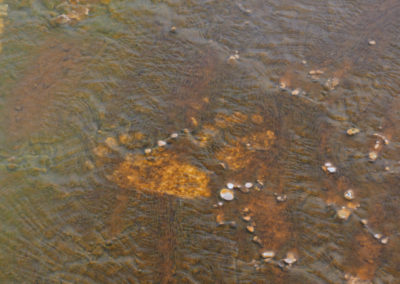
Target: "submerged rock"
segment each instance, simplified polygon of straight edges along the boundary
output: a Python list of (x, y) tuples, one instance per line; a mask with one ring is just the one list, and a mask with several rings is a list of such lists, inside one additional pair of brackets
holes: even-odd
[(225, 200), (228, 201), (230, 201), (234, 199), (234, 192), (232, 190), (228, 189), (222, 189), (220, 192), (220, 197)]
[(288, 252), (286, 258), (282, 260), (288, 265), (291, 265), (295, 263), (297, 260), (297, 259), (294, 254), (295, 253)]
[(348, 200), (353, 200), (355, 198), (353, 190), (350, 189), (348, 190), (344, 193), (344, 198)]
[(380, 242), (383, 244), (387, 244), (389, 240), (389, 238), (388, 237), (384, 237), (380, 239)]
[(246, 227), (247, 231), (250, 233), (254, 233), (255, 231), (255, 227), (250, 225)]
[(378, 157), (378, 153), (375, 151), (371, 151), (368, 156), (369, 156), (369, 158), (370, 162), (374, 162)]
[(229, 189), (233, 189), (234, 188), (234, 184), (232, 183), (227, 183), (227, 188)]
[(253, 183), (249, 182), (246, 182), (245, 185), (245, 187), (249, 189), (253, 187)]
[(332, 173), (336, 173), (337, 170), (335, 166), (333, 166), (331, 162), (326, 162), (322, 167), (323, 171), (327, 173), (334, 174)]
[(301, 89), (298, 88), (294, 89), (291, 93), (292, 95), (296, 96), (300, 94), (300, 90)]
[(346, 131), (347, 135), (348, 135), (350, 136), (358, 134), (360, 131), (358, 128), (350, 128)]
[(339, 79), (335, 77), (329, 79), (325, 82), (324, 87), (324, 88), (330, 91), (334, 90), (339, 84)]
[(270, 250), (266, 250), (268, 251), (264, 251), (261, 253), (261, 257), (265, 259), (268, 258), (273, 258), (275, 256), (275, 252)]
[(352, 212), (351, 211), (351, 210), (345, 207), (343, 207), (337, 211), (337, 214), (338, 218), (342, 219), (343, 220), (347, 220), (350, 216)]
[(248, 216), (243, 216), (242, 219), (247, 222), (250, 222), (251, 220), (251, 216), (247, 215)]
[(8, 16), (8, 4), (0, 4), (0, 17), (4, 17)]

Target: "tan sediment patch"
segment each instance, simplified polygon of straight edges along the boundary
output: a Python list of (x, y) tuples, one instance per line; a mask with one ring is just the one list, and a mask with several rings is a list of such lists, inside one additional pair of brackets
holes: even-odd
[(251, 117), (251, 121), (256, 124), (262, 124), (264, 121), (263, 117), (261, 115), (257, 114), (253, 114)]
[[(83, 2), (71, 0), (69, 1), (65, 1), (60, 4), (56, 6), (57, 10), (62, 13), (51, 20), (52, 24), (58, 24), (75, 23), (79, 22), (88, 17), (90, 12), (90, 8), (89, 3), (95, 4), (99, 4), (99, 3), (103, 4), (104, 1), (81, 1)], [(109, 3), (104, 3), (107, 4)]]
[(252, 133), (250, 135), (243, 137), (227, 146), (223, 147), (216, 155), (217, 159), (221, 160), (228, 165), (230, 169), (234, 170), (234, 171), (246, 168), (247, 167), (254, 162), (254, 158), (255, 158), (259, 155), (258, 151), (265, 151), (269, 150), (271, 146), (275, 143), (276, 138), (274, 132), (269, 130), (265, 131)]
[(249, 145), (252, 149), (261, 150), (268, 150), (274, 143), (276, 139), (276, 137), (273, 131), (269, 130), (266, 131), (253, 133), (247, 136), (241, 138), (240, 141), (243, 143), (249, 144)]
[(61, 100), (65, 99), (63, 92), (67, 92), (77, 86), (81, 79), (81, 72), (86, 66), (82, 60), (82, 42), (78, 41), (68, 41), (62, 42), (53, 38), (49, 38), (37, 52), (37, 56), (32, 61), (24, 73), (18, 80), (10, 95), (5, 98), (8, 107), (5, 113), (8, 137), (13, 141), (29, 137), (33, 134), (52, 128), (57, 129), (62, 123), (62, 117), (65, 113), (67, 108), (63, 109), (57, 107)]
[(212, 125), (204, 125), (200, 131), (196, 136), (196, 142), (200, 147), (204, 147), (210, 144), (217, 135), (218, 135), (219, 131), (217, 128)]
[[(4, 21), (1, 17), (0, 19), (0, 35), (3, 33), (4, 29)], [(2, 51), (2, 44), (0, 41), (0, 54)]]
[(0, 34), (2, 34), (4, 30), (4, 19), (2, 18), (0, 18)]
[[(0, 35), (4, 32), (4, 19), (1, 17), (6, 17), (7, 15), (8, 5), (2, 4), (1, 3), (4, 2), (0, 0)], [(0, 54), (2, 51), (2, 44), (0, 41)]]
[(110, 149), (107, 147), (103, 145), (99, 145), (97, 146), (93, 149), (93, 153), (97, 156), (102, 158), (106, 156), (111, 153)]
[(143, 154), (129, 154), (122, 163), (118, 165), (114, 172), (107, 178), (117, 184), (122, 188), (134, 188), (139, 190), (176, 196), (185, 198), (206, 197), (210, 196), (210, 191), (208, 186), (210, 179), (207, 172), (179, 158), (177, 154), (169, 151), (165, 151), (159, 150), (153, 156), (149, 157)]
[(233, 112), (235, 113), (229, 115), (227, 114), (220, 113), (216, 115), (215, 119), (215, 123), (218, 128), (227, 128), (235, 125), (238, 124), (246, 122), (248, 118), (247, 115), (244, 114), (239, 112)]

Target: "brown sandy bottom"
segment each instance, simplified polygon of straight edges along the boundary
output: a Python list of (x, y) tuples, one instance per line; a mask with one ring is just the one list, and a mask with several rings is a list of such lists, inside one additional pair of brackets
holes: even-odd
[[(12, 241), (8, 251), (14, 246), (21, 251), (31, 243), (33, 253), (27, 252), (16, 255), (13, 265), (32, 268), (26, 276), (39, 282), (63, 280), (86, 283), (130, 281), (135, 282), (183, 283), (187, 282), (222, 283), (263, 283), (267, 280), (276, 283), (369, 283), (377, 279), (394, 279), (388, 274), (396, 275), (395, 264), (398, 241), (395, 237), (397, 220), (386, 212), (398, 212), (396, 193), (390, 186), (398, 184), (398, 178), (383, 171), (385, 164), (368, 162), (367, 154), (378, 140), (370, 132), (350, 138), (346, 136), (344, 125), (332, 124), (322, 110), (307, 101), (282, 94), (268, 93), (269, 98), (248, 101), (250, 111), (216, 109), (225, 104), (211, 92), (213, 84), (222, 79), (217, 75), (227, 66), (218, 61), (219, 54), (209, 50), (200, 54), (185, 71), (189, 74), (172, 95), (161, 96), (160, 102), (171, 100), (171, 111), (179, 103), (176, 111), (161, 117), (167, 121), (182, 120), (179, 124), (189, 128), (177, 131), (178, 138), (113, 128), (100, 133), (96, 139), (88, 139), (89, 154), (84, 164), (75, 152), (70, 159), (68, 151), (58, 158), (71, 167), (80, 166), (88, 174), (76, 182), (64, 186), (96, 188), (91, 193), (64, 192), (52, 181), (56, 194), (45, 185), (35, 184), (38, 188), (44, 188), (43, 195), (37, 196), (26, 188), (24, 192), (37, 205), (19, 228), (21, 235), (30, 235), (36, 242), (21, 238)], [(33, 65), (38, 67), (26, 72), (24, 80), (13, 89), (17, 95), (9, 100), (9, 130), (14, 141), (26, 138), (39, 131), (56, 129), (53, 104), (58, 105), (63, 100), (60, 90), (77, 86), (84, 71), (80, 44), (73, 42), (57, 42), (43, 50)], [(378, 111), (388, 114), (380, 133), (392, 141), (398, 139), (396, 107)], [(234, 190), (235, 200), (226, 203), (219, 198), (219, 190), (225, 187), (227, 182), (239, 183), (243, 188)], [(378, 155), (395, 162), (396, 147), (391, 143), (380, 148)], [(54, 207), (48, 213), (40, 210), (40, 203), (47, 199), (49, 193), (53, 194)], [(339, 168), (336, 174), (328, 175), (320, 167), (328, 160)], [(350, 63), (333, 75), (340, 78), (357, 63), (350, 57)], [(264, 250), (273, 250), (276, 255), (273, 261), (265, 262), (260, 255)], [(343, 205), (351, 213), (348, 220), (341, 220), (336, 216)], [(343, 193), (350, 188), (355, 191), (356, 199), (350, 202), (343, 199)], [(9, 181), (27, 178), (17, 170), (8, 172)], [(363, 158), (349, 163), (347, 152), (363, 153)], [(391, 238), (386, 246), (373, 237), (374, 232)], [(290, 266), (281, 261), (289, 254), (296, 256), (297, 262)], [(113, 115), (122, 103), (117, 102), (107, 109)], [(328, 98), (327, 104), (339, 101), (341, 96)], [(388, 178), (388, 186), (378, 187), (383, 178)], [(123, 97), (130, 86), (119, 87)], [(364, 218), (369, 220), (366, 228), (359, 223)], [(245, 182), (254, 183), (247, 193)], [(42, 224), (31, 216), (43, 216)], [(223, 75), (231, 78), (237, 69)], [(159, 139), (167, 143), (163, 146), (156, 146)], [(53, 120), (49, 128), (41, 122)], [(18, 280), (15, 269), (9, 274)], [(58, 169), (61, 174), (64, 165), (61, 161)], [(88, 186), (81, 181), (89, 177)], [(118, 124), (115, 120), (103, 125)], [(164, 126), (169, 130), (174, 128), (170, 124)], [(341, 153), (345, 145), (349, 150)], [(399, 170), (392, 163), (392, 170)], [(311, 83), (310, 90), (316, 89)]]
[[(398, 18), (400, 14), (400, 6), (397, 0), (388, 0), (376, 4), (371, 4), (361, 7), (355, 16), (345, 22), (330, 23), (331, 27), (325, 27), (330, 30), (329, 36), (323, 39), (309, 50), (306, 48), (304, 52), (305, 58), (302, 62), (289, 67), (279, 79), (280, 86), (286, 91), (295, 95), (310, 95), (318, 100), (325, 101), (332, 104), (332, 98), (323, 95), (342, 87), (350, 87), (352, 83), (350, 77), (352, 73), (360, 74), (376, 71), (383, 67), (385, 63), (376, 60), (383, 56), (391, 48), (391, 44), (397, 41), (397, 31), (400, 26), (400, 22)], [(305, 41), (313, 41), (313, 38), (306, 38)]]

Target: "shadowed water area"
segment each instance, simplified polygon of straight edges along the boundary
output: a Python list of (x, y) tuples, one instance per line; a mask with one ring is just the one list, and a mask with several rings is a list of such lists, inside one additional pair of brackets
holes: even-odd
[[(400, 127), (400, 4), (397, 0), (271, 1), (232, 1), (24, 0), (0, 1), (0, 283), (400, 283), (400, 241), (398, 217), (400, 213)], [(231, 182), (242, 187), (233, 189), (234, 201), (221, 200), (220, 191)], [(265, 260), (260, 254), (272, 250), (275, 257)], [(354, 200), (345, 200), (344, 193), (353, 190)], [(337, 168), (334, 172), (323, 166), (327, 161)], [(360, 132), (351, 136), (345, 132), (356, 127)]]

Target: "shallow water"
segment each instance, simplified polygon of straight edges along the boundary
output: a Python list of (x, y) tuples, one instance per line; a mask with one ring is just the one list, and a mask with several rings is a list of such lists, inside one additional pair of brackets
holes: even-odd
[[(397, 0), (375, 1), (212, 1), (164, 1), (90, 0), (84, 1), (4, 0), (0, 10), (0, 85), (0, 189), (0, 283), (400, 283), (399, 192), (400, 155), (399, 146), (400, 5)], [(255, 183), (262, 182), (247, 193), (235, 189), (235, 199), (218, 207), (219, 191), (228, 182)], [(242, 218), (247, 213), (251, 217), (256, 232), (250, 235)], [(273, 261), (265, 263), (259, 255), (266, 249), (277, 253)], [(321, 168), (327, 160), (337, 167), (337, 173), (327, 175)], [(352, 212), (348, 220), (340, 220), (336, 213), (344, 205)], [(298, 261), (291, 266), (282, 265), (288, 251), (294, 253)], [(348, 203), (342, 196), (351, 187), (356, 199)], [(348, 137), (346, 130), (352, 127), (360, 128), (360, 134)], [(389, 238), (387, 245), (374, 238), (377, 233)], [(331, 88), (326, 82), (335, 77), (340, 84)], [(62, 24), (57, 17), (64, 14), (72, 20)], [(367, 155), (375, 150), (378, 158), (372, 163)], [(323, 70), (323, 74), (310, 77), (309, 70)], [(276, 195), (288, 197), (285, 202), (277, 202)], [(169, 143), (159, 148), (157, 142), (162, 139)], [(375, 132), (388, 138), (387, 145)], [(296, 87), (300, 90), (298, 95), (290, 94)], [(368, 219), (367, 228), (359, 222)], [(176, 131), (178, 138), (167, 138)], [(377, 45), (369, 45), (368, 40), (375, 40)]]

